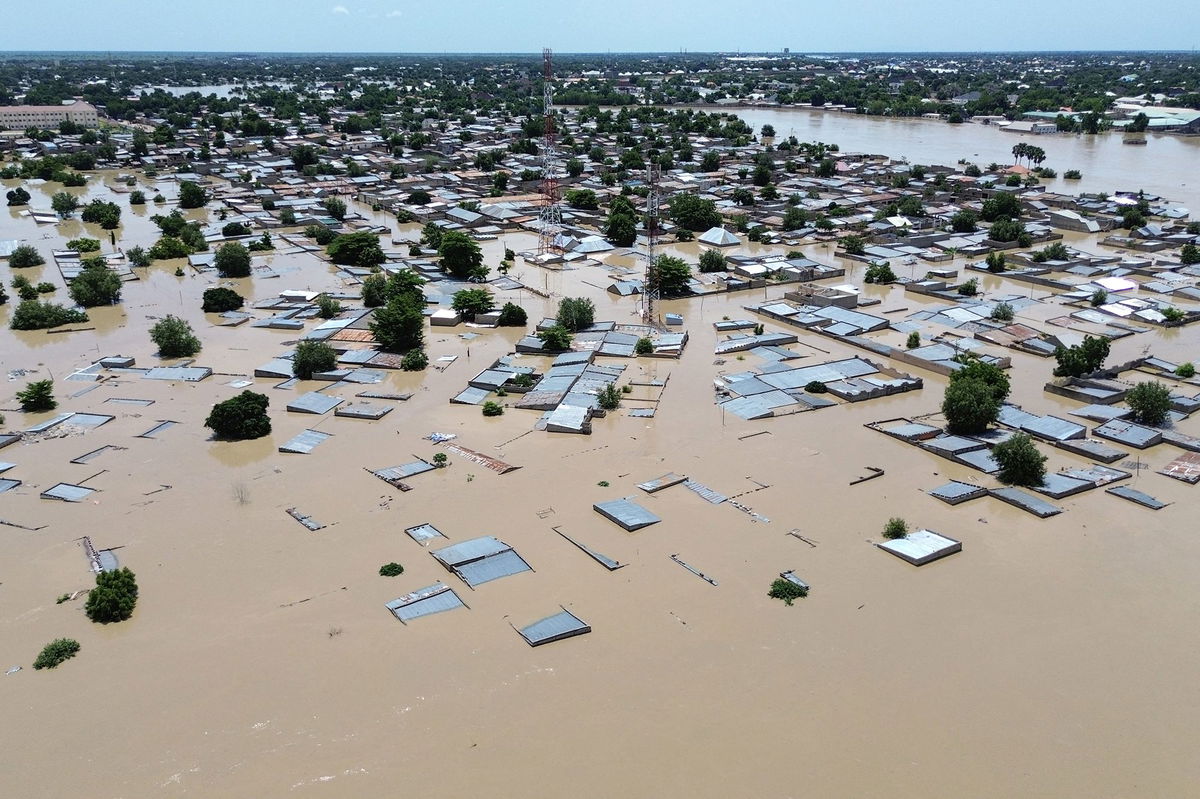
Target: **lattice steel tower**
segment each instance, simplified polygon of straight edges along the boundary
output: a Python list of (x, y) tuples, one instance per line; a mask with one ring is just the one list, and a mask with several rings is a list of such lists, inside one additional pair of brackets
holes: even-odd
[(541, 158), (542, 171), (541, 190), (545, 203), (539, 216), (539, 233), (538, 256), (544, 256), (558, 250), (556, 242), (562, 227), (561, 208), (559, 204), (559, 193), (558, 170), (555, 141), (555, 114), (553, 104), (553, 85), (552, 50), (546, 47), (543, 51), (543, 85), (544, 129)]
[(660, 284), (656, 248), (659, 223), (659, 196), (658, 187), (659, 167), (653, 163), (647, 163), (647, 188), (645, 221), (646, 237), (646, 272), (643, 291), (643, 322), (657, 328), (662, 326), (658, 316), (660, 295)]

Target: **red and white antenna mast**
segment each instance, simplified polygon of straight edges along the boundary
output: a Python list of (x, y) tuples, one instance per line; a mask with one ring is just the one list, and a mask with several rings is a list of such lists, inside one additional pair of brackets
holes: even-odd
[(544, 129), (541, 158), (542, 169), (541, 190), (545, 203), (540, 214), (538, 256), (543, 257), (558, 250), (557, 239), (562, 227), (561, 208), (559, 204), (559, 187), (555, 140), (556, 134), (556, 123), (553, 102), (553, 70), (551, 49), (545, 48), (543, 52), (543, 91)]

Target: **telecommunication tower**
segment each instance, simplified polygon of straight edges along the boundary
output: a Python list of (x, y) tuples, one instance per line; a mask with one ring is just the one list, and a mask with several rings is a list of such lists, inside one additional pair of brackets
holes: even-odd
[(653, 163), (647, 163), (647, 187), (645, 223), (646, 233), (646, 273), (643, 290), (643, 321), (652, 326), (659, 327), (658, 307), (661, 293), (656, 248), (659, 223), (659, 202), (658, 179), (659, 167)]
[(539, 215), (539, 234), (538, 255), (543, 257), (557, 250), (557, 239), (562, 227), (561, 208), (559, 204), (559, 189), (557, 163), (555, 145), (555, 114), (553, 104), (553, 73), (551, 48), (544, 48), (543, 53), (543, 83), (544, 132), (542, 142), (541, 165), (542, 170), (541, 191), (545, 203)]

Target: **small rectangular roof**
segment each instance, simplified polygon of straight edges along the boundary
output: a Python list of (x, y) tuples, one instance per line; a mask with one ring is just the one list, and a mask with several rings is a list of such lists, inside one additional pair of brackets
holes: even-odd
[(517, 631), (531, 646), (537, 646), (592, 632), (590, 626), (569, 612), (565, 610), (535, 622)]
[(402, 622), (428, 615), (466, 606), (449, 585), (440, 582), (433, 585), (416, 591), (386, 603), (386, 607)]
[(876, 544), (876, 546), (914, 565), (919, 566), (960, 551), (962, 547), (961, 542), (925, 529), (921, 529), (909, 533), (903, 537)]
[(593, 505), (593, 509), (599, 513), (628, 531), (635, 531), (659, 522), (661, 519), (640, 505), (628, 499), (619, 499)]

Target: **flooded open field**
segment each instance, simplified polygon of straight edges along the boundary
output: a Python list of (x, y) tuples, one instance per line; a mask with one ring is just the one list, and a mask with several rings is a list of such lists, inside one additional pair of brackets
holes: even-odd
[[(863, 427), (871, 421), (936, 412), (946, 379), (903, 367), (926, 381), (922, 391), (774, 419), (745, 422), (713, 404), (713, 378), (757, 361), (715, 363), (713, 321), (752, 316), (742, 306), (783, 295), (784, 287), (663, 303), (683, 316), (690, 340), (681, 360), (603, 358), (640, 386), (587, 437), (530, 432), (538, 413), (512, 409), (496, 419), (448, 402), (474, 374), (509, 352), (523, 330), (427, 329), (429, 357), (458, 356), (444, 371), (394, 372), (371, 390), (413, 394), (379, 422), (286, 412), (286, 401), (317, 382), (285, 391), (260, 378), (252, 388), (271, 396), (272, 436), (247, 443), (212, 442), (202, 424), (212, 405), (297, 338), (295, 332), (219, 326), (199, 310), (209, 276), (173, 274), (179, 262), (158, 262), (126, 286), (120, 306), (92, 310), (87, 332), (15, 333), (7, 328), (13, 304), (0, 307), (0, 405), (12, 431), (51, 417), (19, 413), (13, 395), (26, 380), (54, 376), (61, 410), (115, 414), (106, 426), (0, 449), (23, 484), (0, 499), (0, 542), (0, 667), (25, 666), (0, 680), (0, 793), (15, 797), (359, 797), (368, 795), (802, 797), (1187, 797), (1200, 785), (1200, 698), (1195, 683), (1200, 545), (1194, 530), (1195, 487), (1154, 473), (1177, 453), (1165, 445), (1148, 451), (1130, 485), (1173, 504), (1156, 513), (1096, 490), (1055, 502), (1066, 512), (1043, 521), (989, 497), (952, 508), (925, 493), (951, 479), (994, 484), (988, 477)], [(216, 373), (195, 385), (119, 375), (97, 384), (62, 379), (102, 356), (124, 354), (146, 367), (159, 362), (146, 330), (167, 312), (190, 320), (205, 347), (195, 361)], [(403, 532), (429, 521), (455, 542), (491, 534), (513, 546), (534, 569), (470, 590)], [(55, 598), (93, 584), (78, 538), (87, 535), (137, 573), (141, 595), (132, 620), (107, 627), (88, 622), (80, 599), (56, 605)], [(592, 297), (600, 320), (637, 321), (636, 300), (608, 295), (605, 265), (550, 272), (519, 263), (512, 274), (552, 295), (500, 294), (540, 318), (563, 296)], [(963, 541), (963, 552), (918, 569), (871, 546), (891, 515)], [(450, 467), (415, 476), (403, 493), (365, 471), (433, 456), (429, 432), (455, 433), (459, 444), (522, 468), (503, 475), (450, 453)], [(271, 255), (278, 278), (231, 281), (250, 302), (290, 289), (343, 290), (333, 268), (313, 255)], [(48, 252), (80, 234), (109, 238), (77, 220), (43, 227), (7, 208), (0, 212), (0, 237), (35, 243), (49, 262), (25, 274), (65, 286)], [(1013, 401), (1032, 412), (1065, 415), (1080, 405), (1042, 391), (1053, 362), (1006, 350), (1012, 356)], [(1198, 358), (1196, 330), (1146, 331), (1113, 343), (1112, 363), (1150, 352), (1176, 362)], [(400, 624), (383, 604), (444, 579), (470, 607)], [(592, 626), (592, 634), (533, 649), (513, 631), (565, 607)], [(592, 503), (632, 496), (664, 521), (630, 534), (592, 511)], [(682, 486), (644, 495), (635, 484), (673, 470), (733, 498), (754, 512), (708, 503)], [(124, 195), (119, 247), (154, 242), (153, 204), (130, 212)], [(825, 336), (803, 333), (794, 349), (812, 364), (866, 353)], [(52, 672), (29, 668), (40, 647), (58, 636), (80, 641), (80, 655)], [(765, 595), (773, 578), (790, 568), (813, 587), (790, 608)], [(895, 287), (864, 287), (883, 315), (929, 302)], [(98, 489), (80, 504), (41, 500), (38, 493), (61, 480)], [(310, 455), (280, 454), (278, 446), (306, 428), (333, 435)], [(520, 233), (484, 243), (486, 264), (534, 242)], [(556, 529), (627, 565), (611, 573), (557, 535)], [(889, 151), (854, 139), (829, 119), (825, 138), (848, 150)], [(980, 282), (985, 294), (1029, 293), (1028, 286), (990, 275)], [(80, 195), (109, 197), (117, 176), (101, 172)], [(1091, 462), (1046, 447), (1050, 471)], [(311, 533), (284, 512), (292, 507), (327, 525)], [(47, 208), (54, 184), (32, 186), (33, 207)], [(420, 234), (358, 206), (401, 238)], [(952, 162), (984, 145), (939, 159), (914, 149), (910, 160)], [(828, 248), (802, 248), (820, 263), (840, 263)], [(716, 580), (715, 587), (678, 566), (672, 554)], [(406, 567), (396, 579), (376, 574), (390, 560)], [(106, 444), (116, 447), (80, 465), (69, 462)], [(165, 419), (178, 423), (150, 438), (138, 437)], [(845, 280), (861, 283), (863, 265), (849, 263)], [(1056, 306), (1031, 309), (1033, 322), (1056, 315)], [(1195, 150), (1181, 141), (1175, 175)], [(1068, 158), (1047, 165), (1100, 172)], [(653, 419), (627, 415), (658, 400)], [(1067, 243), (1099, 251), (1095, 240), (1070, 236)], [(1163, 176), (1161, 193), (1188, 202)], [(1120, 187), (1152, 186), (1135, 172)], [(873, 466), (885, 476), (851, 486)], [(173, 185), (142, 180), (150, 196)], [(695, 261), (695, 244), (669, 247)], [(981, 160), (1005, 160), (997, 143)], [(331, 391), (352, 401), (355, 386)]]

